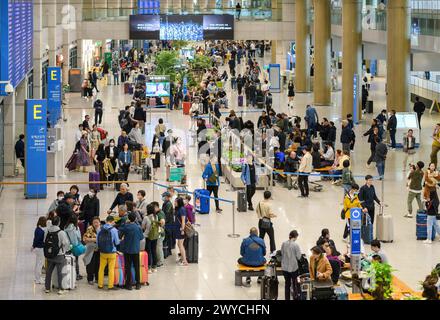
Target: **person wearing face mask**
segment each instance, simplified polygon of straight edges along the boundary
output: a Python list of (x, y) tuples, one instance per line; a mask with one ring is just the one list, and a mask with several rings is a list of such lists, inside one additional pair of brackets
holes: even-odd
[(142, 218), (144, 217), (147, 211), (147, 206), (148, 204), (146, 199), (145, 198), (146, 194), (145, 190), (139, 190), (137, 194), (137, 198), (135, 210), (139, 213)]
[(176, 239), (175, 238), (175, 227), (174, 229), (175, 221), (174, 207), (171, 199), (172, 195), (167, 191), (162, 194), (162, 200), (163, 202), (162, 206), (162, 210), (165, 215), (165, 237), (163, 242), (163, 246), (164, 258), (166, 258), (172, 254), (171, 250), (175, 248)]
[(49, 214), (51, 212), (56, 210), (60, 202), (64, 199), (64, 195), (65, 195), (64, 191), (58, 191), (57, 194), (57, 199), (54, 200), (51, 204), (47, 212)]
[(86, 230), (89, 225), (92, 225), (93, 219), (94, 217), (99, 216), (100, 212), (100, 202), (96, 195), (97, 191), (96, 189), (92, 188), (91, 187), (88, 193), (83, 199), (79, 208), (80, 212), (81, 220), (84, 219), (84, 227)]
[[(355, 208), (362, 208), (362, 206), (360, 201), (358, 197), (359, 190), (359, 186), (357, 184), (353, 184), (351, 187), (350, 191), (345, 195), (344, 200), (344, 208), (343, 206), (344, 217), (346, 222), (343, 237), (343, 241), (347, 242), (348, 240), (347, 239), (350, 234), (350, 209)], [(363, 208), (362, 212), (366, 213), (368, 211), (367, 208)]]
[[(109, 145), (105, 147), (106, 160), (107, 159), (109, 159), (111, 164), (113, 168), (113, 171), (116, 172), (117, 158), (118, 160), (119, 151), (117, 147), (115, 145), (115, 141), (116, 140), (112, 139), (109, 141)], [(108, 181), (114, 181), (115, 179), (115, 173), (111, 174), (110, 174), (108, 178)]]

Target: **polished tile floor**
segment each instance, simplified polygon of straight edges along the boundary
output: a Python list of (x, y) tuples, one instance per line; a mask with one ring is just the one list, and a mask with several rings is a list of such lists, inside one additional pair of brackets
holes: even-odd
[[(138, 291), (122, 291), (114, 292), (98, 291), (96, 286), (89, 286), (85, 280), (80, 281), (77, 289), (61, 297), (54, 294), (44, 294), (42, 285), (33, 284), (33, 273), (34, 257), (30, 250), (35, 226), (38, 216), (45, 214), (57, 190), (68, 190), (68, 185), (48, 185), (48, 198), (44, 200), (24, 200), (22, 186), (6, 186), (0, 197), (0, 223), (4, 223), (4, 229), (0, 239), (0, 250), (2, 257), (0, 264), (0, 299), (244, 299), (259, 299), (259, 288), (254, 281), (250, 288), (234, 287), (234, 273), (241, 242), (251, 227), (257, 225), (256, 212), (236, 213), (236, 231), (242, 237), (235, 239), (228, 237), (232, 230), (232, 209), (230, 204), (222, 204), (223, 214), (198, 215), (200, 242), (199, 263), (184, 267), (176, 266), (174, 257), (169, 257), (158, 273), (150, 275), (150, 286)], [(415, 239), (415, 219), (407, 219), (402, 216), (406, 213), (406, 197), (405, 174), (402, 170), (403, 152), (398, 150), (390, 151), (386, 166), (384, 193), (387, 213), (393, 215), (395, 236), (394, 243), (383, 245), (396, 274), (413, 288), (419, 290), (419, 283), (440, 259), (440, 243), (425, 245)], [(319, 193), (312, 192), (309, 199), (298, 199), (296, 191), (290, 191), (280, 186), (275, 186), (273, 194), (273, 207), (278, 216), (274, 221), (276, 241), (278, 249), (292, 229), (297, 229), (300, 235), (298, 242), (303, 252), (308, 254), (324, 227), (329, 228), (338, 248), (343, 251), (345, 244), (341, 241), (344, 225), (339, 216), (342, 199), (342, 189), (325, 182), (324, 191)], [(117, 138), (119, 131), (117, 120), (118, 109), (130, 102), (129, 95), (124, 95), (122, 86), (111, 86), (103, 87), (99, 96), (104, 102), (103, 127), (109, 131), (111, 136)], [(93, 114), (92, 104), (79, 98), (77, 94), (71, 94), (65, 113), (67, 121), (63, 123), (66, 145), (64, 163), (73, 151), (75, 130), (86, 114)], [(357, 139), (353, 167), (355, 175), (376, 174), (376, 168), (366, 169), (365, 164), (369, 154), (369, 146), (361, 134), (369, 128), (370, 114), (356, 128)], [(173, 111), (167, 118), (165, 114), (152, 114), (152, 125), (147, 128), (147, 142), (151, 141), (150, 136), (159, 117), (165, 117), (167, 127), (182, 130), (180, 134), (189, 141), (191, 123), (189, 117), (183, 116), (181, 111)], [(422, 120), (422, 143), (416, 158), (429, 162), (432, 127), (440, 119), (437, 114), (431, 115), (427, 113)], [(201, 172), (194, 147), (188, 147), (188, 175), (189, 191), (202, 186)], [(337, 123), (339, 141), (341, 92), (332, 93), (333, 106), (317, 107), (319, 116), (334, 119)], [(372, 94), (375, 104), (375, 116), (385, 104), (384, 79), (377, 78), (372, 85)], [(297, 94), (293, 114), (304, 116), (306, 104), (313, 101), (313, 94)], [(159, 200), (162, 188), (144, 184), (139, 185), (131, 184), (132, 193), (141, 188), (146, 190), (148, 200)], [(110, 188), (98, 194), (101, 201), (101, 216), (104, 216), (116, 193)], [(87, 175), (83, 173), (68, 173), (48, 180), (57, 182), (87, 181)], [(274, 95), (274, 106), (276, 111), (287, 111), (287, 98), (284, 92)], [(221, 197), (235, 201), (236, 195), (223, 183), (220, 193)], [(249, 112), (244, 118), (256, 121), (258, 114)], [(255, 204), (262, 198), (262, 192), (258, 190), (254, 198)], [(233, 109), (237, 100), (236, 93), (230, 95)], [(86, 194), (88, 186), (84, 184), (79, 186), (82, 194)], [(280, 279), (280, 299), (282, 299), (284, 280)], [(376, 188), (381, 194), (381, 186), (377, 181)], [(81, 273), (85, 275), (85, 269), (81, 261)], [(130, 179), (139, 180), (139, 176), (131, 175)], [(164, 178), (164, 172), (160, 172), (159, 180)], [(19, 181), (24, 178), (20, 176), (11, 181)], [(357, 183), (362, 184), (364, 179), (358, 178)], [(365, 251), (370, 252), (368, 245)]]

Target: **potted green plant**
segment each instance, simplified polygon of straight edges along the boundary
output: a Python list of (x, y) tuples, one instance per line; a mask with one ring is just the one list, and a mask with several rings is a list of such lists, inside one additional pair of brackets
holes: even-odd
[(392, 272), (395, 271), (389, 264), (385, 263), (380, 263), (376, 261), (373, 261), (370, 266), (367, 270), (368, 275), (371, 280), (371, 285), (370, 292), (374, 300), (391, 300), (393, 291), (392, 284)]

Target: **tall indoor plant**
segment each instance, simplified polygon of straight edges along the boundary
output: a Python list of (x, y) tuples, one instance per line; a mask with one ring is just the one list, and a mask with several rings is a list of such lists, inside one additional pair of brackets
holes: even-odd
[(393, 288), (392, 287), (392, 280), (393, 276), (392, 273), (394, 270), (389, 264), (385, 263), (380, 263), (376, 261), (373, 261), (367, 271), (372, 283), (371, 284), (371, 288), (370, 290), (371, 294), (375, 300), (388, 300), (392, 299)]

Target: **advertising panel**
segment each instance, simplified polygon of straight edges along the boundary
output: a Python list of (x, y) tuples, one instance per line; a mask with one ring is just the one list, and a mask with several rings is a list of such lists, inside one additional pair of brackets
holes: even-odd
[(56, 124), (61, 117), (62, 90), (61, 67), (48, 67), (47, 72), (47, 107), (49, 115), (49, 122), (52, 128)]

